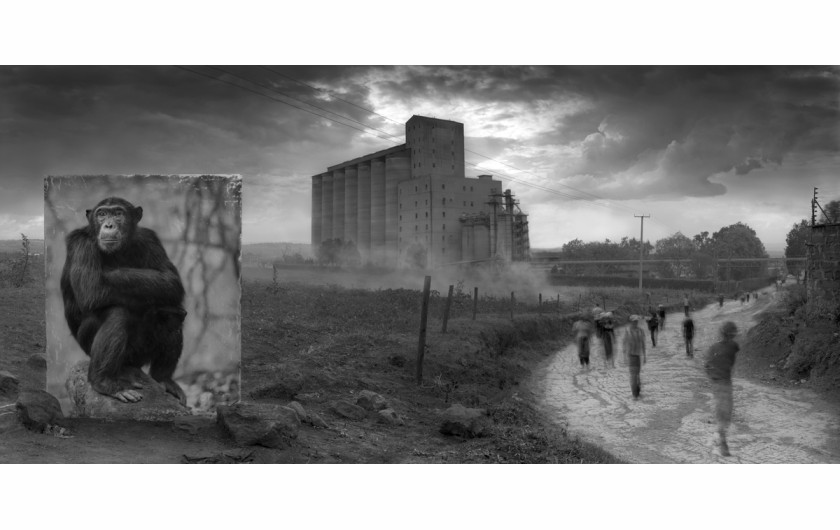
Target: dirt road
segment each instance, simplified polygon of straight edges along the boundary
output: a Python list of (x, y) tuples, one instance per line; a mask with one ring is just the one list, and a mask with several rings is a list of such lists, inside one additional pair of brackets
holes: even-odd
[(616, 332), (616, 368), (604, 369), (602, 344), (595, 338), (590, 372), (580, 370), (576, 349), (573, 344), (556, 353), (537, 385), (543, 401), (570, 432), (597, 444), (621, 458), (636, 463), (840, 463), (840, 421), (835, 407), (805, 388), (788, 389), (757, 384), (739, 377), (737, 360), (734, 373), (734, 415), (728, 438), (732, 457), (721, 457), (714, 444), (716, 428), (713, 415), (711, 387), (703, 370), (704, 353), (715, 340), (721, 322), (732, 319), (741, 330), (736, 340), (743, 340), (756, 315), (774, 301), (772, 290), (765, 290), (759, 300), (742, 305), (739, 301), (726, 301), (722, 309), (715, 304), (692, 314), (696, 327), (694, 359), (686, 357), (681, 326), (683, 314), (668, 314), (656, 348), (652, 348), (647, 330), (647, 363), (642, 370), (642, 398), (636, 402), (632, 399), (627, 368), (623, 362), (620, 344), (625, 329)]

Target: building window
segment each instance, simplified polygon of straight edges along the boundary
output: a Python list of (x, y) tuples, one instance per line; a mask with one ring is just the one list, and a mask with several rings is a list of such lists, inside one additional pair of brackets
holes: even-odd
[(442, 249), (442, 253), (445, 254), (446, 250), (446, 249), (444, 246)]
[(445, 190), (445, 184), (442, 184), (442, 189)]
[(433, 168), (437, 167), (436, 166), (436, 163), (433, 163)]
[(462, 189), (464, 191), (466, 191), (466, 186), (463, 186)]
[(399, 227), (399, 232), (403, 231), (402, 230), (402, 226)]
[(445, 213), (447, 212), (443, 211), (442, 213), (442, 217), (446, 218), (445, 217)]
[(474, 206), (473, 201), (470, 201), (470, 206), (472, 207)]
[(473, 191), (473, 187), (471, 185), (470, 187), (470, 191), (472, 192)]
[(428, 218), (428, 211), (425, 212), (425, 217)]
[(415, 225), (415, 230), (417, 233), (418, 229), (418, 225)]
[(446, 200), (445, 196), (442, 200), (442, 205), (445, 206), (446, 204)]
[(444, 241), (445, 243), (446, 237), (445, 235), (444, 235), (442, 235), (442, 241)]
[(442, 226), (442, 230), (445, 231), (446, 229), (445, 227), (447, 226), (444, 224)]
[(415, 186), (415, 192), (419, 191), (418, 190), (418, 186)]
[(425, 200), (425, 205), (428, 205), (428, 200), (429, 199)]
[(427, 183), (424, 187), (425, 190), (428, 190), (428, 185)]
[(399, 218), (400, 221), (402, 221), (402, 215), (400, 215)]
[(465, 208), (466, 204), (466, 201), (463, 201), (463, 205)]
[(428, 224), (425, 225), (425, 230), (428, 230)]
[(416, 212), (415, 214), (415, 218), (417, 219), (418, 218), (418, 214)]
[(415, 201), (415, 209), (417, 207), (418, 203), (419, 202)]

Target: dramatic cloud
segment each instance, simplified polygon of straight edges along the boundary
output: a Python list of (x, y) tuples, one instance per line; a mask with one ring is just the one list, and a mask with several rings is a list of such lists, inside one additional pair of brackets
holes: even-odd
[[(513, 189), (531, 215), (534, 246), (557, 246), (574, 237), (575, 222), (583, 218), (610, 221), (586, 225), (596, 239), (634, 234), (632, 211), (652, 212), (663, 224), (659, 229), (652, 220), (651, 237), (718, 229), (719, 221), (737, 212), (775, 247), (783, 243), (786, 227), (805, 215), (812, 186), (840, 195), (836, 177), (840, 171), (840, 70), (834, 67), (557, 67), (479, 66), (471, 67), (274, 67), (131, 67), (7, 67), (0, 71), (0, 238), (16, 237), (22, 229), (36, 227), (42, 212), (42, 178), (49, 174), (104, 173), (241, 173), (244, 178), (244, 241), (309, 241), (310, 176), (335, 163), (403, 143), (404, 122), (416, 113), (465, 123), (467, 174), (494, 173)], [(756, 200), (780, 205), (762, 218), (762, 209), (739, 207)], [(689, 222), (677, 213), (689, 203), (700, 220)], [(610, 200), (592, 204), (593, 195)]]

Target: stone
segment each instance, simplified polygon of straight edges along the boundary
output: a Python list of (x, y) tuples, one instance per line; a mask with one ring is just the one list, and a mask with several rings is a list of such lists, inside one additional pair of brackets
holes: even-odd
[(0, 406), (0, 434), (12, 432), (18, 430), (22, 430), (23, 426), (20, 420), (19, 413), (15, 403)]
[(288, 407), (269, 404), (240, 402), (232, 405), (217, 405), (217, 424), (230, 434), (238, 445), (259, 445), (271, 448), (279, 448), (291, 446), (293, 439), (298, 438), (299, 420), (295, 411)]
[(33, 354), (27, 358), (26, 365), (31, 369), (38, 372), (45, 372), (47, 369), (47, 362), (44, 356), (40, 354)]
[(313, 427), (318, 428), (323, 428), (325, 429), (329, 427), (326, 422), (316, 413), (310, 413), (310, 422)]
[(406, 363), (406, 359), (404, 356), (398, 355), (393, 355), (388, 358), (390, 364), (394, 366), (401, 367), (403, 367)]
[(331, 409), (333, 412), (342, 417), (354, 420), (358, 420), (363, 419), (367, 416), (367, 412), (361, 407), (348, 402), (346, 401), (340, 400), (333, 403)]
[(299, 402), (295, 401), (291, 401), (287, 406), (292, 409), (296, 412), (298, 417), (301, 422), (310, 423), (310, 419), (309, 415), (304, 408)]
[(27, 428), (36, 432), (42, 432), (52, 425), (62, 425), (66, 423), (58, 400), (52, 395), (42, 390), (24, 390), (19, 394), (16, 406), (19, 413), (20, 420)]
[(0, 371), (0, 398), (5, 398), (11, 400), (15, 400), (19, 393), (19, 379), (14, 375), (6, 371)]
[(484, 409), (467, 408), (459, 404), (454, 404), (442, 413), (443, 421), (439, 430), (442, 434), (457, 436), (468, 438), (483, 436), (488, 434), (490, 421), (487, 417)]
[(388, 408), (378, 411), (378, 422), (383, 423), (394, 425), (405, 425), (404, 419), (399, 416), (393, 409)]
[(388, 408), (388, 403), (382, 396), (374, 392), (367, 390), (362, 390), (356, 400), (357, 405), (369, 411), (380, 411)]
[(142, 401), (131, 403), (124, 403), (114, 398), (100, 394), (91, 387), (88, 381), (88, 373), (89, 359), (78, 363), (71, 371), (65, 383), (73, 407), (70, 416), (116, 420), (155, 421), (167, 421), (176, 417), (191, 415), (190, 410), (179, 402), (177, 398), (166, 392), (162, 386), (145, 373), (141, 377), (144, 387), (138, 390), (143, 396)]

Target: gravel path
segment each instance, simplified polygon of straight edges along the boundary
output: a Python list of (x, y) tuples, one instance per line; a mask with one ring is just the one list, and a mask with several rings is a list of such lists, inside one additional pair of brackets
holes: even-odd
[(682, 313), (668, 314), (656, 348), (652, 348), (647, 330), (647, 364), (642, 367), (642, 395), (639, 401), (632, 400), (628, 372), (620, 346), (624, 329), (616, 331), (616, 369), (604, 369), (602, 345), (598, 339), (593, 340), (592, 368), (587, 373), (580, 370), (575, 346), (571, 344), (556, 354), (536, 386), (544, 402), (570, 433), (597, 444), (621, 458), (634, 463), (840, 463), (840, 419), (835, 408), (812, 391), (802, 388), (788, 389), (757, 384), (738, 377), (737, 359), (734, 374), (734, 412), (728, 438), (732, 457), (721, 457), (714, 444), (716, 428), (713, 415), (711, 387), (703, 370), (704, 353), (717, 338), (717, 330), (724, 320), (733, 320), (741, 330), (736, 340), (740, 342), (757, 314), (775, 300), (770, 288), (758, 300), (743, 305), (738, 301), (728, 301), (720, 309), (716, 303), (692, 314), (696, 325), (694, 359), (686, 357), (681, 327)]

